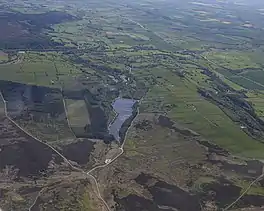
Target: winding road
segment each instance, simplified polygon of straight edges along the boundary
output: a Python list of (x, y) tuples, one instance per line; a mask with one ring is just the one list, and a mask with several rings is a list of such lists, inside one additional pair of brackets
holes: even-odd
[[(124, 152), (124, 146), (127, 136), (127, 134), (132, 125), (139, 113), (139, 106), (143, 100), (144, 98), (144, 97), (139, 100), (139, 104), (137, 108), (137, 114), (133, 120), (132, 121), (129, 127), (126, 132), (124, 140), (122, 144), (119, 149), (120, 149), (120, 153), (116, 156), (109, 161), (111, 162), (108, 162), (102, 165), (97, 166), (93, 168), (87, 172), (85, 173), (93, 179), (96, 185), (98, 196), (103, 202), (107, 208), (108, 211), (112, 211), (111, 210), (109, 206), (105, 200), (103, 198), (100, 193), (99, 184), (96, 179), (91, 173), (96, 170), (98, 169), (107, 167), (109, 165), (119, 158)], [(65, 113), (66, 111), (66, 116), (69, 129), (70, 127), (71, 129), (70, 123), (68, 117), (66, 105), (65, 99), (63, 97), (63, 102)], [(74, 133), (72, 134), (77, 138)], [(115, 111), (116, 115), (119, 115), (116, 113)], [(61, 91), (63, 91), (62, 88)]]
[[(124, 152), (124, 145), (126, 140), (127, 134), (127, 133), (133, 124), (134, 120), (135, 120), (139, 113), (139, 107), (138, 105), (137, 110), (137, 114), (136, 116), (131, 123), (131, 124), (127, 131), (123, 142), (119, 149), (120, 149), (120, 153), (115, 157), (111, 159), (108, 163), (101, 165), (97, 166), (93, 168), (87, 172), (73, 165), (68, 159), (52, 146), (49, 144), (42, 141), (24, 129), (9, 116), (7, 110), (7, 101), (5, 100), (3, 95), (1, 91), (0, 92), (0, 93), (2, 100), (4, 104), (4, 111), (6, 118), (10, 120), (14, 125), (31, 137), (40, 143), (45, 145), (51, 149), (58, 155), (73, 169), (79, 171), (88, 176), (94, 181), (96, 186), (98, 197), (103, 203), (107, 209), (109, 211), (111, 211), (110, 207), (101, 195), (99, 187), (99, 184), (94, 176), (91, 174), (94, 170), (107, 167), (109, 165), (119, 158)], [(42, 192), (44, 191), (44, 187), (38, 194), (33, 203), (29, 208), (28, 210), (31, 211), (32, 209), (35, 205)], [(67, 116), (67, 111), (65, 105), (65, 101), (63, 97), (63, 102), (65, 111)], [(139, 106), (143, 100), (143, 97), (139, 102)], [(67, 117), (67, 121), (69, 125), (69, 122), (68, 117)]]

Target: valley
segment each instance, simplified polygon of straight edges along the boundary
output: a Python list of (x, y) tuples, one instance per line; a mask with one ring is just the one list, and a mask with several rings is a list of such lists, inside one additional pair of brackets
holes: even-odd
[(101, 1), (52, 1), (44, 0), (24, 1), (16, 0), (11, 2), (3, 0), (0, 6), (0, 26), (3, 31), (0, 36), (0, 210), (53, 211), (57, 210), (86, 211), (173, 211), (262, 210), (264, 206), (264, 180), (263, 176), (264, 138), (263, 45), (263, 22), (262, 3), (255, 0), (241, 4), (231, 1), (211, 1), (207, 0), (189, 1), (150, 1), (146, 0), (120, 1), (107, 0)]

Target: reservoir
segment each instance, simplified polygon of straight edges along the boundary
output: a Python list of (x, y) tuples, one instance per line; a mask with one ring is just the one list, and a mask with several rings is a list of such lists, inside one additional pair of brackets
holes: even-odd
[(119, 132), (124, 122), (132, 115), (133, 111), (133, 105), (137, 102), (136, 100), (121, 98), (117, 98), (112, 105), (114, 110), (115, 110), (117, 116), (109, 126), (109, 133), (114, 136), (115, 140), (120, 141), (120, 136)]

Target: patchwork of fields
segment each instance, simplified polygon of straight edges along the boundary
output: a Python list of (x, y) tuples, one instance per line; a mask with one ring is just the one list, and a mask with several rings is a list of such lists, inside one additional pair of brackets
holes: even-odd
[[(15, 0), (12, 4), (5, 0), (0, 8), (0, 25), (5, 31), (0, 36), (0, 90), (4, 99), (0, 99), (1, 131), (0, 156), (6, 157), (2, 150), (21, 155), (21, 163), (14, 155), (6, 163), (0, 160), (0, 194), (0, 208), (22, 210), (30, 207), (26, 199), (39, 195), (33, 206), (34, 210), (106, 210), (105, 203), (114, 211), (161, 211), (165, 209), (184, 211), (196, 210), (213, 211), (225, 208), (238, 198), (250, 185), (253, 180), (262, 175), (264, 153), (264, 90), (263, 29), (264, 17), (254, 5), (236, 5), (231, 2), (191, 1), (125, 1), (121, 3), (112, 0), (100, 1), (48, 1), (44, 3), (37, 0), (29, 4)], [(114, 141), (107, 128), (116, 116), (111, 103), (118, 97), (139, 100), (139, 104), (134, 107), (133, 115), (123, 126), (119, 132), (124, 138), (124, 152), (121, 157), (116, 157), (123, 149), (123, 145)], [(239, 211), (251, 207), (258, 208), (264, 205), (263, 179), (259, 178), (233, 208)], [(94, 168), (92, 184), (81, 172), (71, 170), (47, 148), (42, 146), (36, 139), (48, 144), (60, 152), (77, 168), (89, 170)], [(45, 157), (32, 164), (29, 158), (32, 147)], [(4, 174), (9, 175), (9, 181), (14, 182), (11, 189), (5, 179), (1, 179)], [(22, 128), (18, 128), (6, 119), (6, 114)], [(71, 192), (62, 203), (63, 193), (75, 189)], [(29, 139), (22, 129), (33, 135)], [(23, 188), (31, 194), (25, 195)], [(106, 166), (112, 159), (116, 161)], [(13, 143), (11, 133), (15, 134)], [(16, 201), (12, 196), (22, 199)], [(36, 187), (39, 191), (31, 191)]]

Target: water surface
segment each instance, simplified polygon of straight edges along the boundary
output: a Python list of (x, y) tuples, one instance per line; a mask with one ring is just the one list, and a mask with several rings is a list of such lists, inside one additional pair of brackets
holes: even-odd
[(119, 132), (124, 122), (132, 115), (133, 111), (133, 106), (136, 102), (136, 100), (120, 98), (117, 98), (113, 104), (112, 103), (113, 108), (117, 114), (117, 115), (113, 122), (110, 124), (109, 129), (109, 133), (114, 136), (114, 138), (118, 141), (120, 141), (120, 137)]

